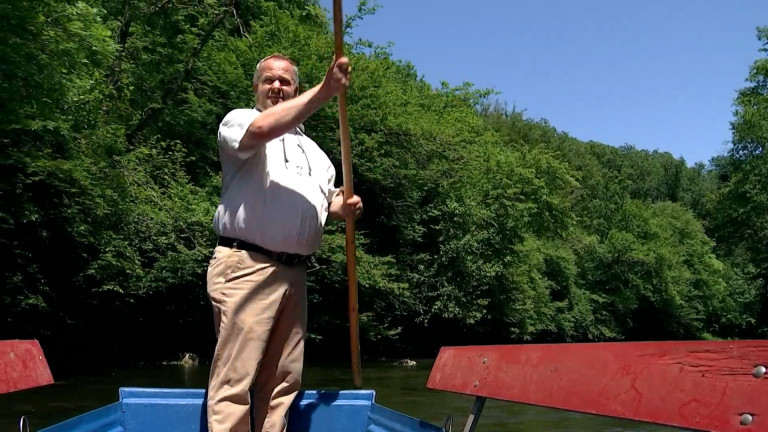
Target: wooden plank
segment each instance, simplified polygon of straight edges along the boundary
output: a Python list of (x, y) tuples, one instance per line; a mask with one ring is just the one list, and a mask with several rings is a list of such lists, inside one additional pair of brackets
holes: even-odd
[[(586, 413), (631, 419), (692, 429), (722, 432), (768, 432), (768, 374), (761, 375), (760, 366), (768, 367), (768, 341), (675, 341), (657, 342), (445, 347), (440, 352), (429, 377), (427, 388)], [(744, 414), (752, 416), (750, 425), (741, 425), (749, 419)]]
[(52, 375), (40, 345), (37, 340), (2, 340), (0, 344), (0, 394), (51, 384), (54, 382)]

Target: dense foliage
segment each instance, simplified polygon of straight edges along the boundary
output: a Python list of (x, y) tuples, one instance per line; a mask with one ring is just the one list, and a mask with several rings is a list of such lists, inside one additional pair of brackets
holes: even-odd
[[(582, 341), (727, 337), (766, 337), (768, 309), (768, 57), (758, 58), (737, 98), (731, 151), (693, 168), (668, 154), (579, 141), (547, 124), (495, 103), (493, 93), (469, 85), (435, 87), (420, 78), (414, 65), (394, 59), (386, 48), (358, 39), (346, 47), (356, 71), (349, 96), (356, 192), (366, 200), (366, 211), (358, 230), (362, 351), (365, 356), (430, 355), (442, 344)], [(183, 351), (209, 357), (214, 335), (204, 285), (206, 265), (216, 240), (210, 224), (221, 184), (214, 135), (220, 120), (231, 108), (252, 106), (251, 75), (259, 58), (277, 51), (298, 60), (304, 89), (320, 81), (334, 51), (328, 18), (315, 0), (143, 0), (8, 0), (0, 7), (1, 191), (0, 218), (3, 288), (0, 298), (0, 338), (40, 338), (52, 364), (62, 370), (92, 359), (113, 365), (121, 361), (171, 359)], [(347, 356), (346, 280), (343, 224), (331, 224), (310, 275), (310, 354)], [(340, 171), (336, 107), (330, 103), (307, 122), (307, 131), (326, 150)], [(348, 27), (376, 9), (364, 0), (348, 21)], [(768, 27), (758, 29), (758, 39), (768, 47)]]

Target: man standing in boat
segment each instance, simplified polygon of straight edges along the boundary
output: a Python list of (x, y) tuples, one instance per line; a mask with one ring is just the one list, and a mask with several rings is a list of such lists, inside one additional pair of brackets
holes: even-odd
[(213, 307), (215, 328), (218, 341), (212, 362), (208, 388), (207, 414), (209, 432), (285, 431), (287, 424), (287, 412), (301, 385), (307, 316), (306, 259), (318, 250), (327, 216), (339, 220), (358, 218), (363, 210), (359, 196), (346, 197), (335, 185), (335, 169), (326, 155), (303, 131), (302, 122), (349, 85), (350, 73), (349, 60), (345, 57), (334, 60), (321, 83), (299, 96), (299, 70), (289, 58), (276, 54), (262, 59), (257, 65), (253, 80), (256, 103), (255, 109), (236, 109), (228, 113), (219, 126), (218, 143), (222, 174), (221, 200), (214, 217), (214, 228), (219, 237), (207, 274), (207, 290)]

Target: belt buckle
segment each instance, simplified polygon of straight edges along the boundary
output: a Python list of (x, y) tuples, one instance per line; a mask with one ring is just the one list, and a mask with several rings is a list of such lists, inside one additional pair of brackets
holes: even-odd
[(277, 254), (277, 260), (285, 264), (290, 265), (295, 265), (299, 263), (302, 255), (291, 253), (285, 252), (281, 252)]

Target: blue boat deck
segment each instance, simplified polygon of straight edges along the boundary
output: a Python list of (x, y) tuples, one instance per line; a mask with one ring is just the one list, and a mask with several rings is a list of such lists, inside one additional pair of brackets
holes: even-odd
[[(40, 432), (207, 432), (206, 419), (203, 404), (205, 392), (201, 389), (120, 388), (119, 401), (45, 429)], [(413, 418), (375, 403), (375, 390), (346, 390), (342, 391), (306, 390), (299, 393), (290, 410), (288, 432), (441, 432), (443, 429), (418, 419)]]

